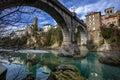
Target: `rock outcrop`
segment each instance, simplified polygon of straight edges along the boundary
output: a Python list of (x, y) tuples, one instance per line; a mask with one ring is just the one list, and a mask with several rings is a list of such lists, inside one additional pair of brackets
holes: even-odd
[(113, 52), (109, 53), (104, 53), (104, 56), (100, 57), (99, 60), (101, 63), (106, 64), (113, 66), (119, 66), (120, 68), (120, 53), (118, 52)]
[(112, 57), (114, 58), (110, 57), (103, 57), (99, 58), (99, 60), (101, 63), (113, 66), (119, 66), (120, 68), (120, 58), (116, 58)]
[(84, 80), (86, 79), (82, 77), (79, 71), (75, 66), (71, 65), (60, 65), (62, 66), (58, 66), (55, 71), (53, 71), (50, 75), (47, 80)]

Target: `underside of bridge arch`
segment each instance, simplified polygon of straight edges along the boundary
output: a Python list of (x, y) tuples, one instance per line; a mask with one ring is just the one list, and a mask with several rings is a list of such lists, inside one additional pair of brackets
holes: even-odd
[(4, 0), (7, 1), (2, 3), (4, 4), (0, 4), (0, 11), (1, 11), (7, 8), (18, 6), (30, 6), (38, 8), (46, 12), (54, 18), (54, 19), (58, 24), (58, 25), (62, 27), (63, 38), (63, 42), (60, 51), (61, 49), (62, 53), (66, 53), (67, 55), (72, 53), (73, 54), (74, 53), (73, 50), (74, 52), (73, 47), (75, 46), (72, 45), (70, 32), (67, 26), (68, 26), (66, 22), (66, 20), (63, 20), (66, 18), (63, 18), (62, 13), (62, 11), (59, 11), (59, 8), (56, 8), (52, 5), (55, 3), (51, 4), (48, 0), (30, 0), (32, 1), (28, 0)]
[(77, 38), (77, 43), (81, 51), (82, 50), (88, 50), (86, 46), (88, 38), (87, 36), (88, 36), (86, 28), (85, 30), (84, 27), (80, 26), (77, 26), (77, 35), (79, 35), (79, 40), (77, 36), (76, 40)]

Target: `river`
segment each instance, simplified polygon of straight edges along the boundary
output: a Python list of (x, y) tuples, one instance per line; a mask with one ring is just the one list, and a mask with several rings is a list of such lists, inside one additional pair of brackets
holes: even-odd
[(37, 51), (29, 52), (28, 50), (28, 53), (12, 52), (0, 52), (0, 63), (1, 63), (5, 66), (6, 66), (8, 70), (7, 69), (6, 80), (21, 80), (27, 76), (29, 74), (33, 74), (31, 75), (35, 76), (36, 80), (46, 80), (52, 70), (56, 69), (54, 68), (61, 64), (68, 64), (75, 65), (80, 71), (83, 76), (87, 78), (87, 80), (120, 80), (120, 68), (118, 67), (111, 66), (99, 63), (98, 59), (99, 59), (100, 56), (99, 55), (98, 56), (99, 52), (84, 52), (82, 53), (87, 53), (87, 57), (86, 58), (81, 60), (82, 59), (77, 59), (65, 57), (60, 57), (54, 54), (53, 51), (40, 51), (42, 52)]

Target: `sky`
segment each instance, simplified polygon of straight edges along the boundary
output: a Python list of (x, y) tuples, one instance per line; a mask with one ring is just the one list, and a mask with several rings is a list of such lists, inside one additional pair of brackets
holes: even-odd
[[(60, 3), (64, 5), (67, 9), (71, 11), (75, 11), (77, 15), (77, 17), (80, 19), (84, 19), (82, 20), (86, 21), (85, 19), (85, 15), (86, 15), (91, 12), (98, 11), (100, 11), (103, 16), (104, 14), (104, 9), (111, 7), (115, 7), (115, 12), (118, 10), (120, 10), (120, 0), (58, 0)], [(28, 24), (32, 24), (33, 20), (33, 17), (37, 17), (38, 19), (39, 28), (40, 27), (42, 27), (46, 24), (56, 25), (57, 24), (55, 20), (47, 13), (39, 9), (37, 9), (37, 12), (30, 14), (23, 14), (21, 17), (23, 22), (29, 21), (28, 22), (28, 23), (24, 25), (23, 23), (20, 24), (19, 22), (19, 24), (24, 26)], [(25, 6), (24, 7), (24, 11), (27, 12), (34, 10), (36, 8)], [(14, 14), (10, 16), (12, 18), (8, 18), (14, 20), (13, 16), (15, 16), (15, 14)]]
[(99, 11), (103, 14), (101, 15), (104, 15), (104, 9), (112, 7), (115, 7), (115, 12), (118, 10), (120, 10), (120, 0), (59, 0), (62, 4), (70, 10), (72, 9), (70, 8), (73, 8), (79, 18), (84, 20), (85, 22), (85, 15), (93, 11), (93, 12), (95, 11)]

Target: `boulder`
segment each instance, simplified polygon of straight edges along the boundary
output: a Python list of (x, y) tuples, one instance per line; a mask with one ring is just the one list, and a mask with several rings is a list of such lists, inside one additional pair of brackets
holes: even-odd
[(81, 76), (80, 72), (79, 71), (75, 66), (71, 65), (61, 65), (57, 67), (56, 70), (51, 73), (47, 80), (85, 80), (85, 78)]
[(51, 70), (46, 66), (43, 66), (43, 73), (50, 74)]
[(32, 74), (29, 74), (26, 76), (27, 77), (22, 80), (35, 80), (34, 74), (30, 73)]
[(100, 57), (99, 60), (99, 62), (105, 64), (113, 66), (116, 66), (120, 67), (120, 58), (112, 57)]

